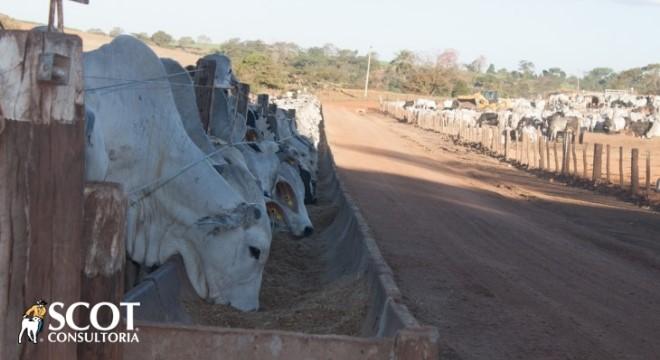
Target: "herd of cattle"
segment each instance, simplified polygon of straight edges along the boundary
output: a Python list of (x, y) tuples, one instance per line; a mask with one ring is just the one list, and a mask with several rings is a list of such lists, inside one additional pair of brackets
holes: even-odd
[(660, 96), (601, 95), (585, 96), (569, 96), (562, 93), (545, 99), (530, 100), (526, 99), (515, 99), (504, 109), (496, 111), (478, 111), (473, 109), (459, 108), (457, 101), (449, 100), (438, 106), (435, 101), (424, 99), (413, 101), (391, 101), (381, 103), (381, 110), (394, 114), (401, 114), (401, 120), (417, 124), (424, 122), (441, 121), (445, 124), (467, 127), (496, 126), (502, 134), (510, 134), (512, 139), (520, 138), (522, 133), (534, 141), (540, 136), (554, 141), (560, 134), (571, 133), (575, 135), (581, 132), (628, 133), (638, 137), (651, 138), (660, 136)]
[(126, 251), (132, 260), (147, 267), (161, 264), (173, 255), (181, 255), (189, 280), (199, 296), (210, 302), (229, 305), (244, 311), (257, 310), (263, 269), (268, 258), (273, 232), (288, 231), (298, 237), (310, 236), (314, 229), (304, 203), (313, 203), (316, 197), (318, 128), (322, 119), (319, 101), (310, 96), (279, 100), (276, 104), (266, 102), (259, 104), (249, 103), (241, 110), (237, 81), (232, 72), (230, 59), (222, 55), (210, 55), (202, 59), (215, 65), (209, 123), (203, 125), (198, 107), (196, 89), (200, 87), (193, 79), (196, 69), (184, 68), (174, 60), (160, 58), (145, 44), (131, 36), (119, 36), (108, 45), (84, 54), (86, 121), (86, 181), (110, 181), (122, 184), (129, 197)]

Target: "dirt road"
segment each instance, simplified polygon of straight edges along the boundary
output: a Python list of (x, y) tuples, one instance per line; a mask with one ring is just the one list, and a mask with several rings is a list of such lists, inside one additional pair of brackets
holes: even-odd
[(326, 130), (342, 178), (363, 211), (387, 260), (395, 272), (407, 304), (420, 321), (439, 327), (445, 359), (660, 359), (660, 215), (587, 191), (551, 183), (460, 147), (440, 135), (418, 129), (373, 113), (359, 114), (356, 108), (345, 103), (324, 103)]

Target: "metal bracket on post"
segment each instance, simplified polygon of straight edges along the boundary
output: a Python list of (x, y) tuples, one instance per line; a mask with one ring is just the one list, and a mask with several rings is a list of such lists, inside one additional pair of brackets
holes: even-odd
[(56, 85), (68, 85), (69, 81), (70, 66), (71, 62), (70, 58), (62, 55), (51, 53), (45, 53), (40, 55), (39, 56), (39, 62), (37, 72), (37, 80), (40, 82), (50, 83)]

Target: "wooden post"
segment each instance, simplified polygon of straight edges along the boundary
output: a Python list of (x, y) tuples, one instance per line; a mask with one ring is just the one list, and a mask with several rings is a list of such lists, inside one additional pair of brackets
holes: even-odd
[(648, 197), (650, 193), (651, 189), (651, 155), (650, 151), (646, 151), (646, 170), (645, 177), (646, 185), (645, 183), (646, 192), (646, 196)]
[(588, 179), (588, 155), (587, 157), (588, 144), (584, 142), (582, 151), (583, 163), (583, 177), (584, 179)]
[(576, 143), (575, 138), (571, 144), (571, 148), (573, 164), (573, 173), (574, 177), (579, 177), (579, 171), (578, 171), (576, 147)]
[(593, 179), (594, 183), (598, 184), (600, 182), (602, 175), (602, 144), (601, 144), (595, 143), (597, 144), (594, 144), (593, 167)]
[[(532, 144), (533, 160), (533, 165), (534, 167), (538, 167), (538, 158), (537, 147), (535, 143), (533, 146)], [(540, 141), (539, 138), (537, 138), (537, 141)]]
[(556, 139), (553, 143), (554, 161), (555, 169), (554, 169), (557, 174), (559, 171), (558, 151), (557, 146), (557, 142)]
[(530, 164), (530, 140), (528, 135), (523, 132), (522, 138), (523, 140), (523, 145), (525, 152), (524, 157), (524, 161), (528, 168)]
[(505, 138), (504, 151), (504, 155), (505, 161), (508, 161), (509, 159), (509, 145), (510, 141), (509, 140), (510, 136), (509, 135), (509, 131), (505, 131)]
[(208, 133), (213, 105), (216, 64), (215, 61), (200, 59), (197, 62), (197, 70), (195, 73), (194, 81), (197, 104), (203, 128)]
[(610, 162), (610, 144), (606, 144), (606, 180), (608, 184), (611, 182)]
[(548, 170), (549, 171), (551, 166), (550, 165), (550, 160), (551, 156), (549, 139), (545, 141), (546, 153), (546, 170)]
[[(85, 187), (84, 222), (82, 262), (84, 266), (81, 276), (81, 291), (80, 300), (92, 304), (101, 302), (120, 303), (124, 293), (124, 275), (122, 271), (125, 261), (125, 241), (127, 202), (120, 184), (112, 183), (88, 183)], [(122, 347), (120, 343), (80, 343), (78, 347), (78, 359), (101, 359), (118, 360), (123, 358)], [(101, 324), (109, 324), (112, 319), (112, 314), (108, 308), (102, 308), (98, 317)], [(85, 326), (89, 324), (89, 309), (80, 308), (80, 326)]]
[(561, 171), (562, 175), (566, 175), (568, 172), (567, 166), (568, 168), (567, 155), (569, 154), (568, 149), (568, 142), (570, 141), (568, 137), (564, 134), (562, 146), (562, 164)]
[[(35, 345), (27, 342), (27, 336), (21, 346), (17, 342), (23, 311), (41, 298), (51, 304), (55, 301), (71, 304), (80, 300), (81, 251), (83, 227), (83, 188), (85, 137), (82, 49), (82, 42), (78, 36), (51, 32), (27, 31), (0, 31), (0, 117), (0, 356), (4, 359), (77, 359), (77, 345), (73, 343), (53, 343), (45, 341)], [(46, 339), (49, 331), (47, 325), (37, 338)]]
[(636, 197), (638, 192), (639, 186), (639, 169), (638, 165), (639, 155), (639, 150), (635, 148), (631, 150), (631, 196)]
[(624, 185), (623, 160), (623, 154), (624, 154), (622, 145), (619, 148), (619, 184), (622, 189)]
[(516, 133), (516, 140), (515, 144), (516, 150), (516, 161), (519, 163), (523, 162), (522, 161), (521, 156), (521, 144), (520, 146), (521, 141), (519, 132), (516, 129), (515, 135)]
[(488, 132), (490, 136), (490, 150), (493, 151), (495, 150), (495, 138), (493, 128), (489, 128), (489, 132)]
[(269, 99), (269, 95), (267, 94), (259, 94), (257, 98), (257, 102), (259, 111), (259, 115), (262, 117), (266, 117), (268, 109)]
[(249, 100), (250, 86), (245, 83), (239, 83), (236, 88), (237, 92), (236, 94), (237, 98), (237, 113), (241, 115), (241, 117), (247, 121), (247, 116)]
[(541, 170), (545, 170), (545, 155), (544, 157), (545, 150), (544, 145), (544, 141), (543, 137), (539, 137), (538, 148), (539, 146), (538, 152), (539, 150), (539, 166)]
[(269, 104), (268, 107), (268, 115), (273, 115), (273, 117), (276, 113), (278, 108), (276, 104)]

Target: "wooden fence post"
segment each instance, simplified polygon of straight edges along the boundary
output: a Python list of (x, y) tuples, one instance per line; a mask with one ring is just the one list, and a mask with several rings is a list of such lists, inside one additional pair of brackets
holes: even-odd
[(523, 155), (522, 148), (522, 143), (526, 140), (520, 136), (520, 132), (516, 130), (516, 158), (518, 159), (518, 163), (522, 165), (522, 159)]
[(583, 177), (585, 180), (588, 179), (588, 148), (589, 144), (584, 142), (582, 150), (583, 164)]
[(623, 154), (624, 154), (622, 145), (619, 148), (619, 184), (622, 189), (624, 185), (623, 160)]
[(267, 114), (267, 110), (269, 102), (269, 95), (267, 94), (259, 94), (257, 98), (257, 102), (259, 110), (259, 114), (260, 116), (265, 118)]
[[(116, 183), (95, 183), (86, 183), (84, 194), (85, 198), (84, 211), (84, 222), (82, 262), (84, 267), (81, 273), (81, 291), (80, 300), (92, 304), (101, 302), (120, 303), (124, 293), (124, 274), (122, 270), (125, 263), (125, 241), (127, 202), (121, 185)], [(121, 343), (79, 343), (78, 348), (78, 359), (99, 359), (118, 360), (123, 358)], [(109, 324), (112, 319), (112, 314), (108, 308), (102, 308), (98, 314), (100, 324)], [(89, 309), (80, 308), (80, 326), (89, 325)]]
[(608, 184), (611, 182), (610, 162), (610, 144), (607, 144), (606, 147), (606, 180)]
[(495, 141), (494, 128), (490, 127), (488, 132), (490, 137), (490, 149), (491, 151), (495, 151)]
[(525, 145), (525, 157), (526, 157), (525, 161), (528, 168), (529, 168), (530, 164), (530, 140), (529, 136), (524, 133), (523, 134), (523, 141)]
[(554, 169), (556, 173), (559, 173), (559, 166), (558, 155), (557, 142), (556, 139), (553, 143), (554, 160), (555, 168), (556, 169)]
[[(82, 43), (78, 36), (52, 32), (26, 31), (0, 31), (0, 52), (2, 59), (0, 66), (0, 179), (0, 356), (4, 359), (77, 359), (77, 344), (42, 342), (36, 345), (29, 343), (26, 337), (21, 345), (17, 344), (23, 311), (41, 298), (49, 303), (56, 301), (71, 304), (80, 300), (81, 251), (83, 228), (83, 187), (85, 136)], [(44, 340), (48, 334), (48, 326), (37, 336)]]
[(650, 151), (646, 151), (646, 169), (645, 178), (646, 182), (645, 186), (646, 190), (646, 196), (648, 197), (650, 193), (651, 187), (650, 189), (651, 183), (651, 155)]
[(599, 183), (602, 175), (602, 144), (595, 143), (594, 145), (593, 168), (593, 180), (595, 184)]
[(215, 78), (216, 65), (215, 61), (199, 59), (196, 64), (197, 66), (194, 79), (196, 98), (201, 121), (204, 130), (208, 132), (213, 106), (213, 95), (215, 90), (214, 86)]
[(631, 150), (631, 196), (636, 197), (638, 192), (639, 186), (639, 169), (638, 165), (639, 155), (639, 150), (635, 148)]
[(250, 86), (245, 83), (239, 83), (236, 88), (237, 92), (236, 91), (237, 101), (237, 113), (240, 114), (245, 121), (247, 121), (247, 115), (249, 100)]
[(550, 171), (550, 140), (549, 138), (546, 142), (545, 140), (545, 148), (546, 162), (545, 167), (546, 165), (546, 170)]
[(545, 153), (544, 144), (544, 139), (543, 137), (539, 137), (539, 144), (538, 142), (539, 147), (538, 152), (539, 150), (539, 166), (541, 170), (545, 170), (545, 162), (544, 151)]
[(572, 158), (573, 162), (573, 174), (575, 178), (579, 177), (579, 173), (577, 163), (576, 143), (575, 138), (571, 145)]
[(532, 147), (533, 152), (534, 156), (533, 155), (534, 160), (534, 164), (535, 168), (540, 168), (539, 159), (539, 151), (541, 138), (539, 137), (537, 137), (537, 143), (533, 144)]
[(561, 171), (562, 175), (567, 175), (568, 171), (569, 163), (567, 158), (569, 154), (568, 148), (569, 146), (569, 141), (570, 143), (569, 137), (564, 134), (562, 148), (562, 166)]
[(509, 145), (510, 141), (509, 140), (510, 136), (509, 135), (509, 131), (505, 131), (505, 138), (504, 151), (504, 155), (505, 161), (508, 161), (509, 159)]

